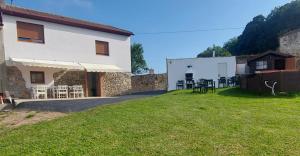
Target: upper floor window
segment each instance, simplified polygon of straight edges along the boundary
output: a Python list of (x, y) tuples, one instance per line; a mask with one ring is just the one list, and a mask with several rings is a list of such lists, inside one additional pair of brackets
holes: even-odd
[(28, 23), (17, 21), (17, 33), (18, 41), (30, 42), (39, 43), (45, 43), (44, 38), (44, 27), (45, 26), (36, 24)]
[(267, 69), (267, 61), (257, 61), (256, 64), (256, 69), (260, 70)]
[(107, 55), (108, 57), (109, 53), (109, 43), (108, 42), (100, 41), (95, 41), (96, 47), (96, 54), (99, 55)]
[(45, 76), (44, 72), (36, 71), (31, 71), (30, 73), (31, 83), (34, 84), (45, 84)]

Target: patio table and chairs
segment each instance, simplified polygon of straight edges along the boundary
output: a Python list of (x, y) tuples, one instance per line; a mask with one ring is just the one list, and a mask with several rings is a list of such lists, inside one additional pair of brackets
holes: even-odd
[(198, 80), (193, 88), (193, 92), (206, 93), (209, 91), (210, 88), (212, 92), (215, 92), (215, 81), (211, 79), (199, 79), (199, 82)]
[[(33, 99), (46, 99), (48, 98), (48, 91), (50, 91), (50, 95), (49, 95), (51, 98), (55, 98), (59, 99), (66, 98), (66, 99), (70, 97), (75, 98), (82, 98), (84, 97), (84, 93), (82, 85), (75, 85), (71, 86), (65, 85), (61, 85), (53, 86), (49, 87), (45, 85), (37, 85), (32, 87), (32, 91)], [(52, 96), (51, 94), (52, 92)]]

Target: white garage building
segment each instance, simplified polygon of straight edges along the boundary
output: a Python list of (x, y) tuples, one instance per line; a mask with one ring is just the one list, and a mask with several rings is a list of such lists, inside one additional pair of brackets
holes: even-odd
[(193, 74), (193, 78), (195, 81), (201, 79), (213, 79), (216, 83), (216, 87), (218, 87), (218, 79), (221, 77), (230, 77), (235, 76), (236, 72), (236, 59), (233, 55), (233, 57), (221, 57), (199, 58), (194, 58), (172, 59), (167, 59), (166, 62), (167, 66), (168, 82), (168, 91), (177, 89), (176, 88), (176, 84), (178, 80), (185, 80), (186, 78), (186, 74)]

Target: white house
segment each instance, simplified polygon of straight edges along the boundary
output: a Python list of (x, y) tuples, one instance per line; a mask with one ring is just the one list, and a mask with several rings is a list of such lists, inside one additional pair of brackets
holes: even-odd
[(175, 90), (176, 88), (176, 84), (178, 80), (185, 80), (186, 76), (186, 74), (191, 73), (193, 74), (193, 78), (194, 80), (203, 79), (213, 79), (216, 83), (216, 88), (218, 85), (218, 79), (221, 77), (230, 77), (235, 76), (236, 72), (236, 58), (234, 57), (210, 57), (208, 58), (195, 58), (173, 59), (167, 59), (166, 62), (167, 66), (168, 82), (168, 90)]
[(130, 38), (133, 33), (129, 31), (102, 24), (94, 23), (37, 11), (2, 4), (0, 21), (1, 23), (1, 33), (0, 62), (1, 66), (0, 85), (0, 93), (6, 90), (10, 91), (14, 96), (22, 98), (29, 98), (30, 94), (30, 88), (36, 85), (43, 84), (49, 86), (60, 84), (69, 85), (84, 85), (86, 96), (111, 96), (124, 93), (131, 88), (130, 74), (131, 70), (130, 43)]

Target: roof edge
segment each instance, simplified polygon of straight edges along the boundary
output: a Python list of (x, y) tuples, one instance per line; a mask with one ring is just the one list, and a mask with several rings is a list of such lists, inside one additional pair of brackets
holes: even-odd
[(2, 14), (19, 17), (49, 22), (59, 24), (88, 29), (98, 31), (115, 34), (126, 36), (128, 36), (135, 35), (130, 31), (129, 31), (111, 26), (82, 20), (77, 19), (58, 15), (42, 12), (18, 7), (6, 5), (1, 5), (0, 8)]
[(267, 55), (271, 54), (281, 56), (286, 58), (290, 58), (295, 57), (294, 55), (283, 53), (275, 51), (268, 51), (266, 52), (265, 52), (256, 56), (257, 57), (250, 58), (252, 59), (247, 60), (247, 62), (251, 62), (256, 60)]

